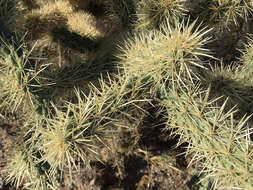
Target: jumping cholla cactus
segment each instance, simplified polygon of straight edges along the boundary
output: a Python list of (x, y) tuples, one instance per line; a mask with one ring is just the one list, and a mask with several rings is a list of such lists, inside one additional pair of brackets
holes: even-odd
[(132, 75), (141, 76), (149, 76), (154, 81), (151, 88), (155, 88), (158, 86), (163, 84), (167, 81), (171, 82), (178, 79), (183, 80), (193, 81), (198, 78), (197, 74), (198, 68), (205, 68), (205, 61), (202, 59), (206, 57), (212, 58), (210, 51), (204, 48), (204, 45), (210, 40), (204, 35), (211, 31), (204, 28), (200, 29), (201, 26), (196, 26), (195, 23), (190, 24), (178, 23), (176, 22), (176, 27), (171, 27), (169, 23), (166, 23), (161, 26), (160, 32), (155, 31), (148, 34), (144, 32), (136, 35), (126, 41), (125, 45), (121, 49), (121, 53), (119, 57), (121, 59), (120, 64), (126, 69), (128, 73), (135, 73)]
[[(79, 90), (76, 91), (76, 103), (66, 102), (63, 107), (56, 107), (55, 105), (48, 111), (49, 115), (40, 116), (36, 115), (29, 120), (24, 127), (25, 131), (25, 142), (20, 144), (25, 146), (28, 150), (22, 148), (24, 152), (18, 152), (11, 158), (10, 163), (7, 167), (9, 174), (7, 180), (17, 186), (21, 185), (32, 184), (29, 189), (36, 189), (34, 185), (42, 188), (57, 188), (60, 182), (63, 178), (63, 174), (68, 174), (71, 182), (73, 171), (80, 171), (80, 165), (84, 165), (84, 167), (90, 167), (90, 162), (96, 160), (101, 161), (101, 156), (99, 150), (102, 146), (106, 146), (106, 139), (110, 138), (110, 135), (115, 134), (115, 127), (122, 125), (122, 118), (127, 118), (133, 121), (137, 121), (140, 116), (146, 114), (143, 107), (151, 106), (150, 100), (142, 96), (142, 91), (146, 94), (144, 90), (149, 90), (141, 81), (132, 79), (122, 75), (118, 80), (110, 80), (109, 86), (102, 78), (100, 90), (93, 86), (91, 94), (87, 96)], [(38, 174), (34, 167), (44, 171)], [(133, 131), (134, 130), (132, 126), (123, 125)], [(15, 172), (18, 167), (22, 172)], [(27, 158), (22, 156), (27, 155)]]
[[(0, 47), (0, 113), (7, 113), (17, 114), (22, 120), (14, 141), (15, 146), (6, 168), (8, 174), (6, 181), (20, 188), (35, 190), (41, 189), (61, 189), (65, 180), (73, 182), (75, 174), (82, 170), (89, 171), (97, 162), (104, 163), (102, 148), (115, 153), (115, 156), (106, 164), (115, 166), (119, 180), (127, 179), (120, 168), (127, 167), (124, 159), (141, 154), (150, 169), (156, 164), (160, 168), (173, 168), (166, 152), (160, 154), (140, 145), (141, 129), (151, 127), (167, 138), (174, 138), (176, 149), (185, 145), (183, 154), (191, 159), (189, 165), (200, 168), (205, 177), (201, 180), (213, 182), (211, 189), (252, 189), (253, 180), (252, 107), (252, 78), (253, 51), (251, 38), (243, 51), (241, 58), (230, 66), (217, 59), (207, 47), (212, 32), (222, 32), (247, 20), (252, 11), (252, 2), (247, 0), (222, 1), (218, 0), (196, 1), (191, 5), (192, 1), (170, 0), (142, 0), (136, 1), (128, 0), (47, 0), (24, 0), (18, 4), (24, 17), (18, 19), (21, 23), (18, 35), (27, 32), (24, 38), (1, 40)], [(130, 141), (129, 149), (124, 149), (117, 142), (121, 140), (120, 131), (127, 131)], [(126, 33), (124, 41), (119, 38), (118, 49), (112, 53), (112, 49), (120, 34), (113, 33)], [(113, 73), (106, 73), (97, 69), (97, 65), (111, 71), (108, 67), (114, 66)], [(146, 118), (156, 119), (160, 122), (147, 124)], [(117, 144), (119, 150), (112, 150), (112, 144)], [(154, 183), (150, 180), (147, 188), (153, 188)], [(0, 0), (0, 11), (5, 4)], [(0, 23), (4, 21), (0, 17)]]
[(253, 97), (252, 95), (253, 89), (252, 84), (246, 82), (240, 77), (247, 75), (245, 71), (242, 71), (241, 66), (236, 65), (232, 66), (224, 66), (224, 63), (218, 64), (217, 63), (213, 65), (210, 65), (208, 70), (203, 70), (201, 74), (201, 83), (203, 88), (206, 89), (210, 87), (211, 91), (210, 94), (210, 98), (221, 98), (216, 102), (220, 102), (220, 107), (227, 98), (228, 98), (225, 108), (226, 112), (235, 106), (241, 111), (233, 115), (236, 117), (241, 117), (246, 114), (250, 115), (252, 112), (251, 105), (252, 107), (251, 101)]
[[(29, 110), (29, 107), (36, 107), (35, 103), (37, 103), (36, 98), (36, 92), (40, 91), (40, 88), (44, 85), (40, 84), (39, 75), (46, 67), (40, 69), (36, 68), (35, 63), (30, 61), (28, 58), (30, 52), (26, 51), (24, 42), (19, 42), (19, 44), (15, 44), (15, 46), (19, 46), (17, 50), (15, 47), (1, 39), (2, 45), (0, 51), (0, 83), (1, 87), (0, 92), (1, 106), (1, 110), (5, 109), (11, 111), (12, 113), (25, 112)], [(12, 43), (17, 43), (16, 41)]]
[(184, 5), (184, 1), (180, 0), (143, 0), (138, 3), (139, 11), (137, 11), (138, 22), (137, 23), (137, 28), (142, 28), (152, 29), (159, 28), (160, 25), (167, 21), (171, 24), (173, 24), (174, 19), (179, 20), (184, 16), (187, 11), (185, 6)]
[(218, 31), (220, 31), (229, 30), (232, 24), (238, 27), (242, 21), (247, 23), (248, 17), (252, 12), (253, 9), (251, 0), (208, 0), (204, 1), (200, 0), (200, 1), (193, 2), (189, 1), (187, 3), (190, 11), (190, 13), (192, 9), (192, 13), (193, 18), (199, 17), (205, 24), (211, 27), (213, 27)]
[(236, 188), (247, 189), (251, 189), (252, 182), (252, 168), (252, 144), (250, 138), (250, 134), (252, 133), (252, 129), (247, 124), (247, 120), (251, 117), (242, 117), (240, 120), (236, 121), (233, 116), (236, 110), (232, 109), (228, 111), (224, 111), (227, 101), (221, 106), (214, 105), (217, 99), (209, 100), (210, 87), (207, 91), (201, 91), (197, 88), (193, 87), (178, 87), (171, 90), (168, 94), (168, 99), (164, 101), (164, 104), (167, 109), (168, 117), (167, 129), (174, 129), (174, 134), (179, 135), (179, 140), (178, 145), (188, 142), (186, 154), (192, 154), (192, 162), (200, 162), (203, 168), (203, 172), (207, 172), (207, 178), (212, 178), (214, 182), (212, 188), (217, 189), (227, 188), (230, 189)]

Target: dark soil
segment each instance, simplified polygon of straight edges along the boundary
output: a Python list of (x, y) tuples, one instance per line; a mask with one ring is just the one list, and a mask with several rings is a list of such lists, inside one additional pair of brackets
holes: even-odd
[(11, 185), (12, 184), (7, 184), (5, 180), (6, 175), (5, 168), (5, 167), (7, 163), (8, 157), (10, 154), (12, 150), (14, 141), (13, 140), (15, 137), (17, 129), (17, 128), (20, 124), (16, 118), (15, 116), (10, 114), (10, 115), (7, 116), (7, 119), (0, 119), (0, 190), (13, 190), (16, 188)]

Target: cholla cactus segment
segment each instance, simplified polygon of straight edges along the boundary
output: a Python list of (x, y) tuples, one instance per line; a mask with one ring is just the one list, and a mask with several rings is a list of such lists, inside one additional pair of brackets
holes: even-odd
[(2, 32), (6, 32), (6, 31), (10, 30), (11, 25), (13, 25), (13, 23), (18, 16), (20, 16), (17, 10), (18, 7), (16, 6), (18, 3), (18, 1), (14, 0), (0, 0), (0, 23), (1, 27), (0, 32), (2, 36)]
[(163, 25), (160, 32), (155, 31), (148, 33), (143, 33), (135, 35), (133, 37), (126, 41), (125, 46), (120, 47), (121, 53), (119, 57), (121, 60), (120, 64), (126, 68), (127, 72), (136, 74), (145, 72), (148, 75), (156, 77), (164, 80), (169, 79), (175, 79), (177, 75), (180, 78), (187, 78), (192, 81), (197, 78), (196, 67), (205, 68), (205, 62), (201, 60), (206, 57), (212, 58), (211, 53), (203, 46), (210, 40), (204, 36), (210, 31), (205, 28), (200, 29), (200, 26), (195, 26), (195, 23), (189, 24), (180, 23), (176, 21), (176, 27), (174, 28), (169, 25), (169, 23)]
[(10, 162), (9, 166), (7, 166), (7, 170), (9, 174), (8, 173), (7, 181), (12, 182), (10, 183), (15, 183), (16, 187), (18, 187), (23, 183), (25, 178), (29, 178), (31, 175), (29, 163), (29, 160), (28, 162), (24, 159), (24, 155), (21, 151), (19, 152), (18, 152), (13, 156), (11, 161)]
[(32, 189), (30, 190), (36, 189), (41, 190), (46, 188), (51, 184), (52, 186), (52, 183), (48, 179), (46, 173), (41, 172), (42, 168), (37, 164), (35, 163), (37, 162), (36, 158), (33, 154), (32, 149), (27, 151), (25, 147), (23, 147), (22, 150), (17, 151), (17, 150), (14, 152), (6, 168), (8, 175), (6, 179), (9, 183), (15, 184), (17, 190), (21, 185), (27, 189)]
[(192, 17), (196, 16), (202, 18), (205, 23), (210, 26), (215, 28), (218, 31), (229, 30), (231, 26), (232, 25), (239, 26), (240, 20), (241, 19), (242, 19), (247, 22), (248, 17), (252, 12), (253, 9), (251, 0), (233, 0), (235, 1), (227, 0), (208, 0), (206, 1), (196, 2), (196, 6), (195, 8), (194, 6), (192, 11), (198, 13)]
[(184, 16), (187, 11), (184, 5), (184, 1), (180, 0), (143, 0), (145, 1), (140, 1), (138, 6), (139, 8), (137, 12), (138, 21), (137, 22), (137, 28), (148, 29), (152, 29), (159, 28), (160, 25), (167, 21), (171, 24), (174, 24), (173, 20), (180, 20)]
[[(93, 143), (92, 138), (95, 138), (95, 134), (91, 134), (90, 129), (93, 124), (86, 120), (92, 108), (88, 101), (87, 105), (88, 110), (82, 114), (84, 115), (78, 115), (83, 118), (78, 118), (75, 112), (73, 117), (70, 116), (70, 110), (69, 106), (67, 112), (60, 111), (55, 106), (54, 109), (55, 114), (52, 118), (46, 119), (46, 128), (41, 128), (41, 146), (40, 148), (44, 153), (41, 159), (41, 161), (50, 163), (49, 175), (54, 176), (59, 168), (62, 173), (66, 168), (71, 175), (73, 169), (77, 170), (78, 167), (75, 160), (81, 160), (87, 167), (89, 163), (88, 161), (87, 152), (91, 152), (96, 154), (96, 147)], [(78, 121), (74, 120), (77, 118), (81, 120)]]
[(67, 170), (71, 175), (73, 170), (78, 170), (79, 168), (76, 161), (82, 162), (85, 166), (89, 167), (90, 160), (95, 159), (99, 160), (100, 156), (98, 150), (100, 146), (104, 143), (104, 138), (106, 138), (108, 130), (110, 130), (110, 124), (112, 120), (110, 111), (111, 105), (107, 104), (109, 102), (101, 102), (101, 98), (88, 96), (76, 89), (76, 103), (66, 103), (63, 111), (53, 105), (53, 114), (47, 119), (45, 119), (45, 128), (40, 127), (41, 131), (41, 144), (40, 148), (43, 153), (41, 160), (50, 163), (50, 175), (55, 175), (55, 173), (59, 168), (61, 172)]
[(37, 11), (38, 11), (42, 14), (48, 14), (56, 12), (60, 12), (61, 13), (65, 16), (73, 11), (74, 8), (70, 2), (70, 1), (61, 0), (51, 1), (53, 0), (43, 1), (39, 0), (38, 3), (39, 5), (40, 3), (40, 9), (36, 10)]
[(81, 12), (74, 12), (70, 14), (69, 14), (67, 18), (67, 24), (70, 31), (78, 33), (81, 36), (85, 36), (90, 38), (91, 39), (95, 39), (104, 37), (105, 35), (103, 32), (98, 30), (96, 26), (97, 24), (97, 23), (94, 16), (90, 15), (89, 13)]
[[(137, 121), (140, 119), (140, 115), (147, 114), (145, 108), (152, 106), (152, 93), (153, 89), (151, 80), (148, 77), (144, 78), (145, 77), (139, 78), (130, 76), (125, 73), (127, 75), (119, 74), (115, 80), (109, 77), (108, 81), (102, 78), (100, 81), (100, 87), (99, 89), (94, 86), (91, 87), (94, 100), (95, 110), (95, 118), (100, 122), (104, 123), (105, 121), (110, 122), (113, 127), (120, 119), (125, 118), (132, 121)], [(111, 130), (111, 127), (108, 128)]]
[[(115, 31), (121, 31), (121, 24), (119, 18), (113, 10), (110, 0), (102, 1), (78, 1), (57, 0), (55, 1), (36, 1), (38, 7), (28, 11), (20, 21), (23, 25), (22, 31), (27, 31), (28, 34), (26, 39), (28, 42), (30, 48), (35, 47), (31, 57), (39, 58), (39, 63), (43, 64), (54, 63), (50, 68), (55, 71), (64, 69), (66, 67), (77, 67), (88, 60), (91, 61), (103, 62), (113, 49), (114, 40), (110, 40), (119, 34), (115, 35)], [(97, 12), (101, 7), (103, 13)]]
[[(205, 178), (214, 178), (214, 188), (221, 189), (252, 189), (253, 179), (253, 156), (252, 151), (253, 145), (251, 139), (252, 132), (252, 128), (247, 127), (246, 122), (248, 118), (243, 118), (239, 121), (235, 122), (232, 117), (225, 125), (221, 132), (219, 132), (219, 136), (214, 144), (212, 141), (215, 148), (209, 149), (209, 152), (211, 152), (211, 155), (203, 165), (206, 167), (205, 170), (208, 174)], [(202, 149), (203, 153), (207, 151)]]
[(168, 111), (168, 122), (167, 129), (173, 129), (175, 134), (180, 136), (178, 145), (189, 142), (186, 153), (193, 155), (191, 163), (193, 162), (197, 162), (201, 164), (204, 172), (207, 172), (207, 176), (211, 178), (215, 181), (214, 186), (216, 188), (236, 188), (247, 189), (252, 183), (253, 170), (252, 165), (253, 159), (251, 149), (252, 146), (249, 135), (253, 132), (247, 126), (247, 122), (250, 117), (244, 117), (239, 121), (234, 119), (235, 110), (233, 109), (225, 111), (226, 100), (222, 106), (215, 105), (215, 100), (208, 100), (210, 89), (206, 91), (202, 91), (198, 88), (183, 85), (170, 91), (166, 102), (165, 103)]
[(24, 124), (21, 129), (17, 132), (17, 136), (15, 138), (14, 150), (8, 159), (8, 163), (5, 167), (7, 174), (6, 181), (11, 184), (15, 185), (16, 189), (23, 188), (31, 190), (55, 189), (59, 184), (59, 180), (57, 179), (57, 175), (49, 177), (49, 166), (50, 166), (48, 162), (42, 162), (40, 157), (44, 154), (40, 150), (41, 127), (44, 127), (45, 121), (40, 116), (34, 113)]
[(41, 86), (39, 83), (39, 73), (43, 71), (43, 69), (37, 71), (36, 67), (28, 60), (28, 56), (30, 52), (26, 52), (25, 45), (22, 41), (18, 48), (16, 48), (10, 44), (1, 39), (2, 45), (0, 55), (0, 83), (1, 87), (0, 91), (1, 107), (5, 107), (13, 112), (15, 112), (28, 106), (34, 106), (35, 101), (36, 102), (34, 94)]
[(69, 1), (59, 1), (59, 0), (54, 3), (50, 2), (45, 3), (39, 9), (35, 9), (29, 13), (25, 17), (25, 26), (35, 39), (39, 38), (49, 32), (54, 28), (69, 28), (70, 32), (75, 32), (82, 36), (85, 36), (95, 38), (101, 38), (104, 34), (96, 29), (96, 21), (95, 17), (86, 12), (81, 11), (75, 12), (73, 7)]
[(91, 92), (87, 97), (81, 90), (76, 90), (76, 98), (71, 102), (65, 102), (63, 110), (53, 105), (52, 112), (48, 117), (43, 119), (45, 121), (37, 123), (40, 135), (38, 144), (36, 145), (42, 153), (42, 158), (38, 161), (47, 163), (50, 165), (49, 174), (51, 176), (55, 176), (58, 169), (62, 172), (68, 171), (71, 178), (73, 170), (78, 170), (80, 162), (89, 167), (90, 160), (100, 160), (101, 156), (99, 152), (100, 145), (106, 145), (105, 140), (111, 133), (115, 132), (115, 125), (119, 124), (119, 119), (123, 117), (136, 121), (139, 119), (139, 114), (146, 112), (143, 107), (150, 104), (147, 93), (150, 91), (149, 86), (146, 86), (148, 82), (143, 79), (142, 81), (135, 78), (130, 78), (125, 75), (123, 75), (116, 80), (109, 77), (108, 80), (101, 79), (99, 89), (94, 86), (91, 86)]
[(210, 94), (210, 98), (215, 98), (222, 97), (215, 103), (219, 103), (219, 105), (222, 105), (224, 101), (228, 98), (226, 106), (226, 110), (228, 110), (235, 106), (240, 110), (235, 116), (241, 117), (246, 114), (252, 114), (252, 106), (251, 101), (253, 97), (252, 92), (253, 94), (253, 87), (249, 83), (245, 83), (241, 78), (242, 72), (240, 66), (235, 65), (233, 66), (225, 66), (222, 64), (216, 64), (214, 65), (210, 65), (210, 69), (202, 71), (201, 75), (201, 81), (202, 87), (206, 89), (210, 87), (211, 91)]
[[(54, 1), (49, 1), (42, 3), (43, 4), (25, 15), (24, 25), (25, 23), (25, 29), (28, 29), (31, 34), (38, 33), (42, 35), (46, 32), (50, 32), (53, 28), (65, 28), (66, 30), (70, 30), (70, 32), (76, 33), (83, 37), (90, 37), (93, 39), (100, 39), (111, 34), (115, 31), (120, 29), (121, 24), (116, 14), (113, 10), (113, 6), (111, 0), (101, 1), (73, 1), (58, 0)], [(101, 8), (106, 10), (101, 10), (102, 13), (98, 12)], [(40, 24), (36, 23), (39, 22)]]
[(241, 56), (240, 61), (242, 65), (240, 76), (240, 77), (243, 81), (245, 84), (252, 85), (253, 79), (252, 81), (253, 73), (253, 38), (251, 37), (247, 40), (249, 41), (248, 44), (245, 45), (245, 49), (242, 52), (242, 58)]
[(145, 95), (150, 89), (143, 83), (139, 80), (127, 78), (118, 78), (118, 80), (108, 79), (108, 83), (102, 78), (100, 82), (100, 89), (98, 89), (94, 86), (91, 86), (91, 93), (87, 96), (79, 90), (76, 90), (76, 98), (75, 103), (66, 103), (63, 111), (53, 105), (53, 114), (47, 119), (45, 119), (44, 127), (39, 127), (41, 135), (40, 139), (40, 151), (43, 152), (41, 160), (43, 162), (48, 162), (50, 165), (50, 175), (54, 175), (58, 168), (62, 171), (68, 170), (71, 175), (73, 169), (78, 169), (78, 165), (76, 164), (76, 160), (79, 160), (87, 166), (89, 166), (90, 159), (99, 159), (100, 157), (98, 150), (101, 145), (105, 144), (105, 138), (114, 131), (115, 123), (118, 123), (118, 119), (123, 116), (133, 120), (139, 120), (138, 112), (145, 112), (142, 105), (147, 105), (151, 102)]
[(114, 11), (117, 16), (118, 14), (119, 19), (120, 19), (123, 26), (124, 27), (133, 27), (135, 22), (136, 22), (137, 18), (136, 14), (136, 10), (137, 4), (135, 0), (111, 0), (112, 2), (112, 8)]

